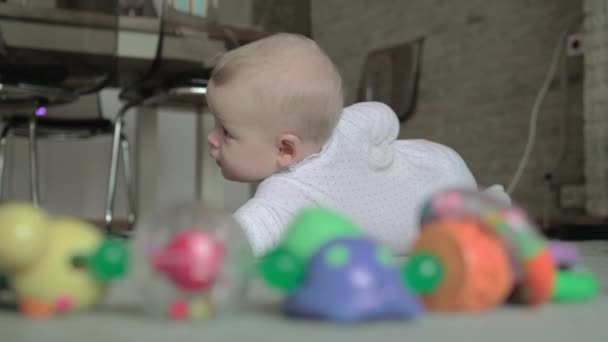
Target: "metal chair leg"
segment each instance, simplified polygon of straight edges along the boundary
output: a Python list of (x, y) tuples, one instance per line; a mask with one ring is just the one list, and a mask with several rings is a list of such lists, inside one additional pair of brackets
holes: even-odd
[(125, 182), (128, 204), (128, 227), (130, 231), (133, 227), (136, 219), (136, 206), (133, 176), (131, 165), (130, 145), (128, 139), (122, 133), (120, 139), (121, 143), (123, 162), (123, 170)]
[(122, 117), (115, 122), (114, 127), (114, 132), (113, 136), (111, 157), (108, 190), (106, 202), (105, 221), (105, 226), (108, 233), (112, 231), (113, 211), (115, 196), (117, 171), (118, 165), (120, 133), (122, 129)]
[(39, 206), (38, 180), (37, 157), (37, 153), (36, 118), (32, 117), (29, 121), (29, 132), (28, 136), (29, 142), (30, 172), (30, 183), (31, 199), (34, 206)]
[(8, 153), (7, 146), (8, 135), (12, 127), (11, 123), (7, 122), (3, 128), (2, 132), (0, 136), (0, 202), (3, 198), (4, 182), (4, 178), (6, 171), (6, 166), (8, 158), (7, 157)]
[(105, 227), (107, 232), (111, 234), (113, 219), (113, 212), (116, 189), (118, 163), (119, 153), (120, 153), (119, 148), (122, 132), (123, 121), (125, 113), (132, 107), (132, 104), (126, 104), (121, 109), (115, 118), (112, 145), (110, 166), (108, 184), (108, 189), (104, 219)]

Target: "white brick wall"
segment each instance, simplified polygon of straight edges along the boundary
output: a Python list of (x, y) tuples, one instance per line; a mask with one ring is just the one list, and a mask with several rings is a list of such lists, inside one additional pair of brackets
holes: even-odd
[[(425, 37), (418, 110), (414, 117), (402, 126), (402, 138), (424, 138), (447, 144), (455, 149), (464, 157), (481, 184), (508, 183), (523, 152), (531, 108), (545, 75), (558, 37), (568, 19), (582, 12), (582, 0), (463, 0), (459, 1), (437, 0), (348, 0), (312, 0), (312, 19), (313, 35), (337, 63), (345, 81), (348, 101), (353, 101), (365, 55), (369, 50)], [(542, 212), (544, 200), (543, 174), (555, 164), (560, 148), (560, 122), (564, 109), (564, 97), (555, 81), (545, 100), (539, 119), (538, 138), (529, 163), (514, 194), (514, 199), (538, 216)], [(567, 153), (555, 176), (565, 183), (583, 183), (582, 81), (571, 80), (568, 97), (570, 102), (565, 120)]]
[(585, 61), (584, 106), (585, 171), (587, 194), (587, 210), (593, 215), (608, 215), (608, 0), (584, 0), (584, 7), (585, 18), (584, 25)]

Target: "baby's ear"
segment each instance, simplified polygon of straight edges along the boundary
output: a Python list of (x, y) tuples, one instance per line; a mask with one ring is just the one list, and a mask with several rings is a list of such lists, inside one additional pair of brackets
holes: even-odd
[(279, 139), (278, 144), (278, 163), (281, 168), (287, 167), (293, 163), (296, 159), (297, 153), (300, 147), (301, 141), (296, 135), (292, 134), (282, 134)]
[(27, 266), (38, 260), (44, 252), (49, 239), (49, 233), (47, 225), (47, 213), (26, 203), (10, 203), (0, 206), (0, 245), (0, 271), (10, 273)]

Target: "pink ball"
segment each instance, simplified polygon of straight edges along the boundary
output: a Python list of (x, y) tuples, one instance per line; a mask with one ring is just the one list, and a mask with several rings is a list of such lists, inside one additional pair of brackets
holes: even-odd
[(152, 261), (154, 269), (165, 274), (178, 286), (185, 290), (207, 290), (212, 286), (217, 278), (222, 265), (225, 252), (223, 244), (211, 234), (203, 230), (194, 228), (182, 231), (171, 238), (164, 248), (155, 255)]

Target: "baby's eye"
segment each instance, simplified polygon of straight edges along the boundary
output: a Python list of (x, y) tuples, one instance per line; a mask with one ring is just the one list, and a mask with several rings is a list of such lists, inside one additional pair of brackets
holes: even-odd
[(223, 128), (223, 135), (227, 137), (230, 137), (230, 135), (226, 128)]

